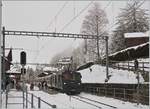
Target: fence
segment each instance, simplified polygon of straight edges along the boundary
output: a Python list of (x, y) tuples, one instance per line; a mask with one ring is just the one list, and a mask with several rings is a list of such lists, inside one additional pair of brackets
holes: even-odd
[[(110, 61), (109, 63), (109, 67), (111, 67), (115, 69), (121, 69), (131, 71), (135, 71), (135, 69), (134, 62), (128, 61)], [(147, 82), (149, 81), (149, 73), (150, 67), (149, 66), (149, 62), (139, 62), (138, 70), (141, 74), (143, 77), (146, 83)]]
[[(24, 109), (24, 106), (26, 108), (30, 108), (28, 107), (35, 108), (41, 108), (41, 106), (42, 102), (47, 105), (51, 107), (52, 108), (56, 108), (56, 105), (53, 105), (45, 101), (39, 97), (34, 95), (33, 93), (29, 93), (27, 90), (27, 85), (25, 88), (21, 87), (20, 90), (13, 90), (15, 89), (11, 90), (8, 88), (6, 90), (6, 107), (7, 109), (7, 105), (13, 105), (11, 104), (15, 105), (22, 104)], [(15, 98), (20, 98), (20, 101), (24, 100), (23, 101), (22, 103), (18, 102), (20, 103), (10, 103), (8, 102), (8, 98), (13, 98), (15, 102)], [(14, 92), (22, 94), (18, 96), (19, 95), (9, 96), (8, 95), (10, 91), (16, 91)]]
[[(134, 63), (135, 62), (127, 61), (110, 61), (109, 64), (109, 66), (114, 68), (121, 69), (132, 70), (133, 72), (135, 68)], [(144, 72), (148, 72), (150, 68), (149, 66), (149, 62), (139, 62), (139, 65), (138, 70), (144, 73)]]
[[(26, 109), (28, 107), (28, 103), (30, 103), (31, 107), (32, 108), (36, 108), (35, 106), (37, 106), (37, 108), (42, 108), (41, 107), (41, 104), (42, 102), (53, 108), (56, 108), (56, 105), (53, 105), (45, 101), (39, 97), (34, 95), (33, 93), (26, 93), (26, 98), (25, 96), (26, 101), (25, 99), (26, 103)], [(31, 100), (28, 99), (28, 95), (30, 95)], [(35, 101), (36, 101), (36, 102), (35, 103)]]
[(135, 89), (117, 88), (113, 88), (97, 87), (83, 87), (83, 91), (86, 92), (91, 93), (97, 95), (111, 97), (127, 101), (134, 102), (138, 102), (139, 99), (140, 103), (145, 104), (147, 104), (148, 106), (149, 102), (149, 91), (148, 89), (144, 89), (144, 93), (143, 94), (143, 89), (140, 90), (140, 94), (137, 95), (137, 90)]

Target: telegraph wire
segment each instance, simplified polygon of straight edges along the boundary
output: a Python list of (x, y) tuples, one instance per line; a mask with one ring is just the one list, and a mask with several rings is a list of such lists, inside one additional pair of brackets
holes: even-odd
[[(56, 27), (57, 19), (59, 15), (63, 10), (68, 3), (70, 1), (66, 1), (62, 6), (57, 13), (50, 22), (48, 26), (49, 27), (51, 27), (52, 23), (55, 22), (55, 33), (56, 31)], [(36, 57), (40, 54), (39, 51), (44, 48), (45, 45), (41, 46), (43, 47), (40, 47), (36, 56)], [(46, 44), (50, 42), (48, 40), (48, 42)], [(36, 61), (36, 58), (35, 59)]]
[(52, 23), (55, 21), (55, 17), (56, 19), (63, 10), (68, 3), (70, 1), (66, 1), (62, 6), (57, 13), (50, 22), (48, 26), (49, 27), (51, 27)]
[(87, 6), (83, 9), (74, 17), (66, 24), (64, 26), (60, 31), (61, 32), (67, 27), (78, 17), (90, 6), (93, 2), (92, 0)]
[[(73, 18), (59, 31), (61, 32), (66, 28), (78, 17), (93, 3), (93, 1), (92, 1), (83, 9)], [(112, 1), (110, 0), (109, 1), (109, 3), (105, 6), (103, 10), (104, 10), (109, 6)]]

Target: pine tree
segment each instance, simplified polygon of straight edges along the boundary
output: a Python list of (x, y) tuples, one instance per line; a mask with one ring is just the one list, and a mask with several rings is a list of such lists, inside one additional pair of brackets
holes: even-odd
[(111, 47), (111, 51), (114, 52), (121, 50), (125, 48), (125, 42), (124, 33), (139, 32), (145, 32), (149, 30), (149, 18), (147, 13), (146, 13), (147, 11), (148, 10), (144, 9), (139, 8), (142, 6), (143, 2), (137, 1), (136, 0), (131, 3), (127, 3), (126, 7), (122, 9), (121, 8), (121, 12), (117, 18), (117, 24), (116, 22), (117, 27), (115, 32), (113, 34), (112, 43), (110, 47)]
[(149, 18), (147, 13), (145, 12), (148, 10), (144, 9), (141, 9), (140, 6), (142, 5), (140, 1), (135, 1), (131, 4), (128, 3), (126, 7), (127, 8), (121, 9), (121, 12), (119, 16), (118, 17), (118, 24), (122, 26), (124, 27), (122, 29), (126, 32), (147, 32), (145, 31), (149, 30)]

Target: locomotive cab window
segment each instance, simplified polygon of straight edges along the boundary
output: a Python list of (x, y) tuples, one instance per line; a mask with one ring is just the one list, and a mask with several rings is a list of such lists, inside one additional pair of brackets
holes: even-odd
[(82, 76), (81, 75), (81, 74), (77, 72), (73, 72), (73, 80), (81, 81)]

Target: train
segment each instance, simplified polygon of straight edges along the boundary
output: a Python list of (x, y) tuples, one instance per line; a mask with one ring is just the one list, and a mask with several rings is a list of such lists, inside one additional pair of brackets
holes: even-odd
[(48, 76), (40, 77), (39, 76), (36, 80), (36, 83), (39, 83), (46, 82), (48, 87), (53, 89), (58, 90), (69, 95), (74, 94), (79, 94), (81, 91), (81, 79), (82, 77), (80, 73), (76, 71), (64, 71), (60, 72), (54, 73)]

